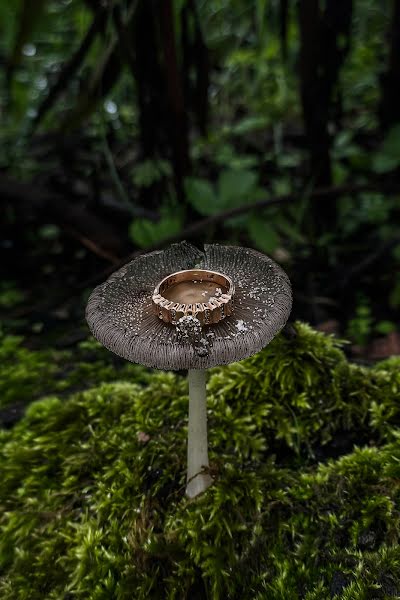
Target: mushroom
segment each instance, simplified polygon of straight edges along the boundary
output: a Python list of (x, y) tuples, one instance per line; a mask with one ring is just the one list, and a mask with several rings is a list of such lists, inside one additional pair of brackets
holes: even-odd
[(292, 301), (291, 287), (287, 275), (271, 258), (254, 250), (235, 246), (205, 245), (204, 252), (186, 242), (170, 245), (164, 250), (141, 255), (114, 273), (106, 282), (94, 289), (87, 303), (86, 318), (94, 337), (107, 348), (125, 359), (149, 367), (167, 370), (188, 370), (189, 390), (188, 459), (186, 496), (193, 498), (207, 489), (213, 480), (209, 472), (207, 432), (206, 385), (206, 369), (244, 359), (264, 348), (284, 326), (290, 313)]

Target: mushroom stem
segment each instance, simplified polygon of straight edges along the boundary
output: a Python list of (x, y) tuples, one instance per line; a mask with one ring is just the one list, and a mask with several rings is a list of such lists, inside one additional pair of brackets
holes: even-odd
[(193, 498), (207, 489), (213, 481), (212, 477), (207, 473), (203, 473), (203, 467), (209, 467), (208, 454), (207, 424), (206, 387), (206, 370), (199, 370), (191, 369), (188, 372), (189, 388), (189, 415), (188, 438), (188, 449), (187, 453), (188, 465), (186, 494), (189, 498)]

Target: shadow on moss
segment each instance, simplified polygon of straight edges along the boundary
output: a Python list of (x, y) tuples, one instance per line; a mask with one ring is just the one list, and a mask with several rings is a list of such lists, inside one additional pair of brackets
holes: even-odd
[[(187, 392), (185, 379), (171, 373), (154, 373), (145, 382), (139, 370), (137, 380), (129, 373), (132, 382), (105, 383), (62, 399), (54, 395), (30, 404), (23, 419), (11, 430), (1, 432), (1, 460), (2, 484), (0, 495), (2, 533), (0, 538), (1, 598), (5, 600), (73, 599), (108, 600), (163, 598), (303, 600), (398, 598), (400, 593), (399, 505), (400, 493), (400, 442), (398, 426), (399, 362), (393, 359), (369, 369), (347, 363), (338, 342), (297, 323), (297, 336), (289, 341), (280, 335), (268, 348), (244, 362), (213, 370), (209, 383), (209, 432), (214, 486), (192, 503), (185, 498)], [(348, 449), (347, 455), (316, 465), (317, 454), (341, 435), (374, 443)]]
[(74, 352), (69, 351), (47, 350), (33, 351), (23, 346), (23, 338), (16, 336), (5, 336), (0, 333), (0, 426), (11, 427), (21, 418), (28, 403), (42, 396), (56, 393), (61, 396), (87, 388), (102, 382), (115, 381), (121, 379), (131, 379), (137, 382), (147, 383), (151, 372), (141, 366), (128, 363), (110, 353), (93, 339), (80, 343)]

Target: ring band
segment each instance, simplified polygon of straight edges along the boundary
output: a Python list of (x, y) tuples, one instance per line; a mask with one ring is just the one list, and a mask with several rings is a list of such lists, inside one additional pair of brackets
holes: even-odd
[[(185, 270), (174, 273), (164, 278), (156, 287), (153, 293), (152, 300), (154, 310), (158, 317), (165, 322), (175, 325), (178, 323), (179, 319), (185, 316), (191, 316), (195, 317), (200, 321), (201, 325), (207, 325), (214, 324), (232, 314), (233, 308), (234, 285), (232, 281), (229, 277), (218, 272), (207, 270)], [(164, 292), (182, 282), (202, 283), (207, 282), (222, 286), (224, 293), (221, 288), (217, 288), (211, 297), (208, 302), (197, 302), (189, 304), (181, 303), (174, 301), (164, 297)]]

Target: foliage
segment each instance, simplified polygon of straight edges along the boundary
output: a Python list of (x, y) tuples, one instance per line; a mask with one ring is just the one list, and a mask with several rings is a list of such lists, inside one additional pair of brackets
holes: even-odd
[(171, 176), (171, 165), (166, 161), (154, 161), (148, 160), (136, 165), (133, 176), (134, 183), (140, 187), (148, 187), (166, 176)]
[(182, 217), (178, 214), (172, 214), (168, 211), (163, 211), (164, 215), (156, 222), (151, 221), (150, 219), (142, 218), (135, 219), (131, 224), (129, 228), (130, 237), (135, 244), (141, 248), (147, 248), (168, 238), (178, 234), (182, 226)]
[(232, 208), (243, 205), (243, 203), (255, 201), (262, 191), (257, 186), (257, 175), (250, 170), (238, 169), (221, 170), (215, 190), (208, 181), (194, 178), (188, 178), (186, 182), (186, 192), (189, 202), (201, 215), (208, 216)]
[(15, 285), (11, 282), (7, 281), (8, 282), (0, 282), (0, 308), (3, 309), (10, 308), (14, 307), (23, 301), (24, 297), (21, 291), (17, 289)]
[[(208, 2), (168, 1), (174, 17), (166, 28), (174, 38), (165, 40), (158, 13), (139, 16), (151, 2), (94, 2), (41, 0), (33, 13), (29, 1), (2, 4), (0, 11), (0, 53), (4, 56), (0, 100), (4, 115), (0, 148), (0, 167), (15, 179), (38, 179), (53, 193), (64, 189), (66, 199), (83, 205), (98, 218), (124, 224), (124, 241), (143, 249), (178, 235), (194, 221), (243, 206), (242, 213), (201, 231), (202, 238), (240, 242), (276, 256), (294, 257), (293, 275), (309, 270), (309, 262), (323, 258), (325, 272), (317, 274), (316, 296), (324, 295), (327, 282), (335, 280), (337, 266), (360, 262), (358, 257), (396, 236), (398, 197), (375, 185), (382, 175), (394, 175), (399, 165), (399, 125), (392, 122), (386, 131), (379, 122), (379, 108), (384, 92), (382, 86), (390, 60), (390, 48), (381, 41), (391, 39), (392, 3), (354, 0), (349, 50), (327, 112), (332, 180), (325, 185), (364, 185), (371, 180), (371, 190), (337, 196), (337, 222), (329, 222), (326, 232), (313, 225), (322, 204), (309, 197), (317, 173), (308, 173), (309, 140), (300, 126), (303, 109), (301, 101), (301, 41), (298, 10), (293, 3), (259, 0), (255, 2), (216, 0)], [(382, 307), (371, 297), (372, 318), (396, 322), (400, 284), (394, 277), (387, 287), (388, 306)], [(251, 202), (279, 195), (294, 200), (257, 211), (246, 211)], [(47, 224), (40, 223), (32, 232), (30, 221), (24, 235), (34, 245), (45, 246)], [(74, 237), (85, 242), (90, 251), (103, 250), (101, 242), (78, 228)], [(184, 112), (180, 112), (180, 103), (171, 107), (170, 88), (183, 94)], [(135, 22), (147, 17), (146, 36), (137, 40)], [(398, 270), (398, 256), (387, 262), (387, 273)], [(330, 33), (335, 35), (334, 5), (332, 1)], [(14, 225), (14, 207), (9, 208), (6, 221)], [(338, 33), (335, 44), (337, 50), (347, 43)], [(328, 49), (320, 51), (333, 64), (335, 60)], [(0, 303), (13, 301), (12, 296), (0, 294)], [(68, 234), (61, 218), (59, 238)], [(149, 60), (142, 72), (136, 60)], [(176, 48), (176, 64), (167, 48)], [(371, 277), (359, 282), (370, 289)], [(350, 310), (357, 312), (354, 297)], [(187, 154), (178, 166), (179, 155)], [(173, 121), (179, 113), (183, 122)]]
[[(90, 600), (136, 598), (250, 598), (326, 600), (362, 600), (373, 597), (391, 600), (400, 595), (399, 504), (399, 359), (390, 359), (369, 370), (347, 362), (338, 342), (298, 323), (295, 338), (278, 337), (268, 348), (244, 362), (213, 370), (209, 383), (209, 434), (214, 485), (194, 502), (184, 498), (185, 451), (188, 397), (185, 378), (164, 372), (152, 375), (144, 388), (139, 381), (104, 383), (61, 400), (53, 395), (31, 404), (19, 424), (1, 435), (1, 526), (0, 560), (3, 573), (0, 585), (3, 600), (86, 598)], [(318, 464), (311, 459), (321, 445), (328, 450), (333, 440), (347, 437), (352, 441), (341, 458)], [(299, 456), (304, 448), (310, 458), (305, 461)], [(362, 430), (368, 435), (363, 443)]]
[(355, 316), (349, 320), (348, 324), (347, 333), (349, 337), (361, 346), (365, 345), (369, 339), (371, 334), (373, 321), (369, 304), (362, 302), (357, 307)]
[(379, 150), (375, 155), (373, 165), (374, 170), (378, 173), (385, 173), (392, 171), (400, 166), (400, 161), (399, 157), (400, 151), (400, 125), (395, 125), (388, 133)]
[(373, 318), (370, 302), (366, 298), (359, 294), (358, 297), (358, 303), (356, 307), (355, 314), (348, 321), (346, 333), (349, 339), (360, 346), (364, 346), (371, 341), (372, 335), (376, 334), (384, 336), (396, 331), (396, 324), (389, 320), (382, 320), (378, 321)]

